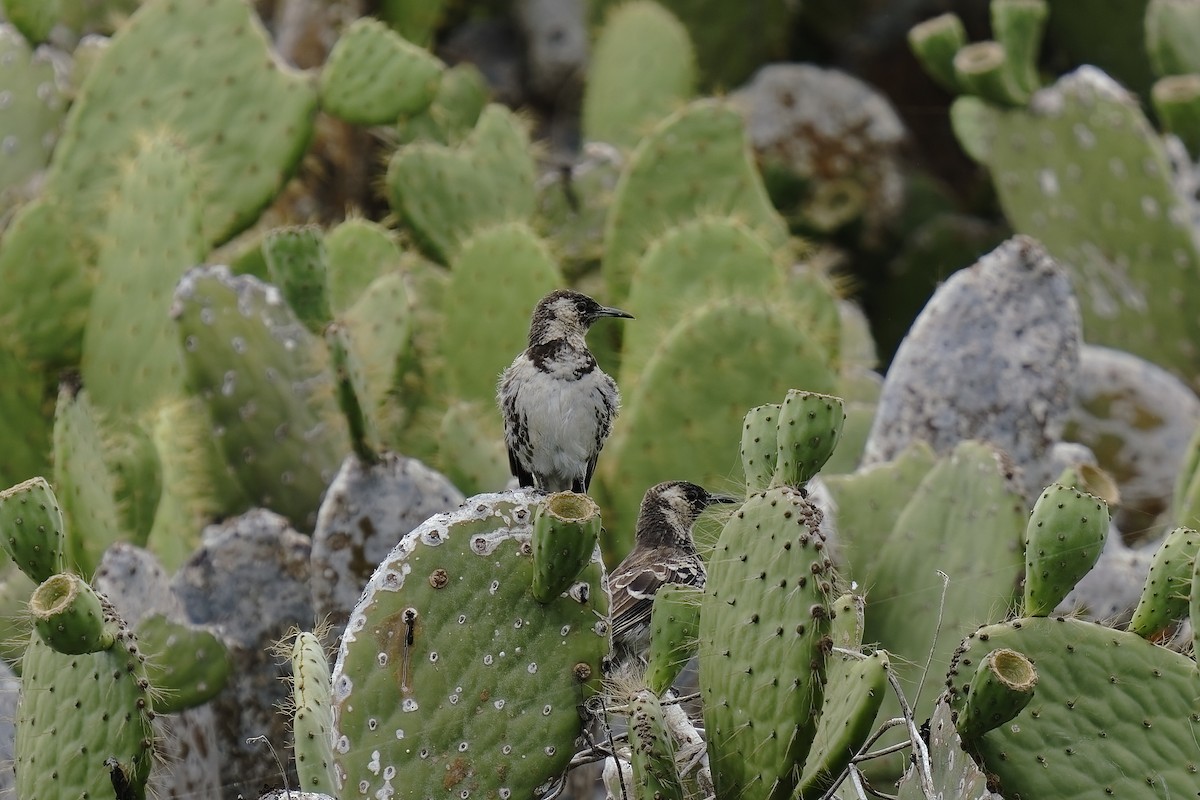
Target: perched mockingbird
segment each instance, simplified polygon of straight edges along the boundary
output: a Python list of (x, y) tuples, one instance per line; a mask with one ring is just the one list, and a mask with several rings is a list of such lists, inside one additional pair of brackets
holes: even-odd
[(584, 339), (589, 327), (600, 317), (633, 318), (626, 311), (602, 306), (587, 295), (568, 290), (557, 290), (544, 297), (533, 311), (527, 349), (514, 360), (500, 379), (497, 396), (503, 417), (510, 468), (522, 487), (533, 487), (548, 492), (568, 491), (587, 492), (599, 454), (619, 408), (620, 398), (615, 382), (599, 368)]
[(740, 503), (741, 498), (710, 493), (698, 485), (682, 481), (672, 481), (658, 484), (650, 488), (643, 497), (636, 526), (634, 548), (609, 577), (614, 665), (644, 653), (649, 646), (650, 620), (654, 596), (662, 585), (672, 583), (689, 585), (703, 589), (706, 578), (705, 567), (697, 552), (690, 528), (711, 503)]

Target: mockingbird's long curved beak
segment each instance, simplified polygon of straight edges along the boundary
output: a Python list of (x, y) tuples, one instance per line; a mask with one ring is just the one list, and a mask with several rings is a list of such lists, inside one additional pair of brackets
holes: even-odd
[(743, 502), (745, 498), (738, 496), (726, 494), (719, 494), (709, 493), (708, 500), (709, 504), (731, 504)]

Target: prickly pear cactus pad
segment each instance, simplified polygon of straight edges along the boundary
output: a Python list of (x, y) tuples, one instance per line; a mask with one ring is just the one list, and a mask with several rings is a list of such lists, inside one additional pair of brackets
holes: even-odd
[(1025, 655), (1036, 664), (1038, 683), (1029, 705), (1009, 723), (988, 732), (973, 743), (984, 770), (998, 780), (998, 791), (1009, 800), (1025, 798), (1190, 797), (1196, 792), (1200, 765), (1200, 706), (1196, 688), (1200, 680), (1195, 661), (1131, 634), (1071, 618), (1023, 618), (979, 629), (961, 644), (950, 669), (947, 685), (952, 697), (961, 696), (985, 655), (998, 648), (1009, 648)]
[(607, 628), (608, 598), (603, 567), (596, 556), (565, 594), (546, 605), (533, 599), (532, 518), (537, 495), (520, 491), (471, 497), (458, 511), (433, 517), (404, 538), (375, 572), (345, 630), (333, 674), (335, 755), (344, 795), (408, 798), (523, 798), (544, 796), (569, 762), (582, 725), (579, 706), (599, 688), (601, 659), (610, 651)]
[(1110, 518), (1107, 505), (1096, 496), (1056, 483), (1046, 488), (1034, 506), (1026, 531), (1025, 553), (1026, 565), (1023, 612), (1029, 616), (1048, 616), (1077, 583), (1095, 564), (1103, 549), (1109, 526)]
[(96, 280), (84, 334), (81, 367), (82, 378), (98, 408), (115, 413), (141, 413), (152, 407), (159, 398), (179, 395), (183, 381), (182, 359), (168, 312), (174, 287), (183, 272), (202, 260), (207, 248), (201, 233), (201, 210), (195, 199), (197, 187), (189, 155), (167, 136), (143, 137), (139, 154), (128, 161), (116, 186), (122, 201), (114, 204), (106, 220), (96, 266)]
[(445, 264), (451, 261), (467, 237), (481, 226), (527, 218), (535, 208), (535, 167), (529, 149), (528, 135), (518, 118), (502, 106), (492, 104), (484, 110), (469, 138), (456, 149), (430, 143), (420, 143), (400, 148), (390, 162), (386, 178), (391, 205), (411, 229), (417, 241), (428, 254)]
[(53, 491), (44, 478), (36, 477), (0, 492), (0, 544), (17, 565), (32, 579), (41, 582), (64, 569), (64, 533), (63, 516)]
[(79, 655), (65, 655), (52, 649), (34, 632), (22, 660), (23, 673), (16, 737), (17, 796), (23, 800), (80, 800), (113, 796), (113, 785), (105, 760), (115, 758), (131, 787), (130, 799), (141, 800), (151, 767), (153, 740), (151, 695), (142, 657), (132, 634), (105, 600), (103, 616), (116, 632), (115, 645), (105, 650)]
[(189, 387), (207, 402), (217, 431), (215, 437), (245, 494), (255, 503), (283, 514), (299, 529), (311, 532), (320, 498), (350, 447), (346, 420), (336, 405), (327, 353), (322, 342), (307, 331), (288, 308), (279, 290), (250, 276), (232, 276), (225, 266), (191, 268), (179, 283), (171, 311), (182, 343)]
[(773, 248), (786, 244), (789, 235), (783, 219), (774, 211), (748, 148), (742, 118), (724, 103), (711, 100), (697, 101), (664, 120), (636, 147), (619, 181), (606, 225), (603, 270), (611, 302), (620, 303), (627, 295), (639, 259), (655, 237), (665, 229), (703, 213), (738, 217)]
[(250, 6), (241, 0), (149, 0), (124, 24), (92, 68), (70, 110), (47, 177), (46, 192), (69, 203), (79, 227), (94, 225), (96, 216), (111, 206), (108, 198), (123, 158), (137, 151), (139, 132), (165, 129), (179, 136), (201, 164), (202, 233), (206, 240), (216, 243), (250, 224), (275, 195), (308, 146), (317, 103), (316, 91), (309, 76), (287, 69), (269, 49), (268, 36)]
[(597, 482), (607, 533), (602, 544), (617, 561), (632, 544), (633, 520), (627, 517), (638, 505), (646, 487), (666, 479), (684, 479), (708, 486), (728, 486), (739, 462), (727, 452), (742, 426), (746, 409), (782, 397), (790, 388), (801, 387), (817, 392), (831, 392), (836, 384), (825, 354), (787, 310), (770, 305), (729, 299), (707, 304), (686, 315), (663, 340), (633, 392), (628, 394), (613, 437), (599, 461)]
[(1016, 235), (968, 268), (957, 272), (941, 285), (905, 336), (888, 371), (862, 461), (865, 466), (893, 458), (914, 439), (926, 439), (937, 453), (946, 453), (964, 439), (987, 440), (1008, 453), (1022, 470), (1025, 494), (1031, 503), (1060, 470), (1051, 459), (1051, 446), (1060, 439), (1071, 404), (1071, 390), (1079, 364), (1080, 316), (1066, 271), (1035, 239)]
[(633, 147), (644, 128), (668, 114), (694, 94), (696, 81), (695, 57), (687, 31), (679, 19), (657, 2), (627, 2), (611, 9), (595, 45), (589, 64), (581, 117), (584, 138), (590, 141), (600, 141), (621, 147)]
[(381, 125), (395, 122), (399, 116), (415, 114), (425, 109), (434, 99), (442, 70), (440, 61), (424, 49), (407, 41), (380, 21), (364, 17), (349, 25), (335, 44), (320, 78), (321, 100), (324, 110), (349, 122), (362, 125)]
[(1195, 343), (1200, 336), (1200, 319), (1193, 310), (1200, 265), (1200, 252), (1190, 220), (1190, 201), (1174, 186), (1167, 152), (1139, 106), (1139, 100), (1094, 66), (1084, 66), (1034, 95), (1028, 109), (1005, 111), (986, 109), (983, 123), (989, 135), (982, 156), (992, 174), (1003, 212), (1016, 231), (1039, 238), (1050, 253), (1070, 267), (1082, 310), (1087, 341), (1127, 350), (1166, 367), (1197, 389), (1197, 357)]
[(833, 565), (824, 551), (824, 538), (818, 531), (822, 514), (796, 491), (783, 486), (752, 496), (725, 525), (709, 563), (707, 585), (702, 600), (699, 639), (700, 686), (709, 753), (718, 797), (759, 798), (787, 798), (794, 789), (815, 734), (824, 690), (826, 656), (833, 644), (829, 633), (833, 601)]

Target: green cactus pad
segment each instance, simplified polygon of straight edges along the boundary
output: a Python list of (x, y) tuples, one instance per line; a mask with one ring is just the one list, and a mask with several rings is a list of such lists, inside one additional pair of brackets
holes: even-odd
[(699, 630), (701, 590), (696, 587), (683, 584), (665, 584), (654, 595), (650, 624), (650, 643), (645, 677), (647, 686), (658, 696), (670, 688), (686, 664), (697, 652)]
[(153, 614), (142, 619), (134, 626), (140, 648), (147, 658), (146, 673), (155, 691), (155, 710), (162, 713), (173, 713), (200, 706), (217, 695), (226, 685), (231, 669), (229, 654), (222, 640), (208, 630), (172, 621), (161, 614)]
[(250, 7), (241, 0), (152, 0), (144, 3), (101, 52), (71, 107), (47, 176), (46, 193), (65, 203), (76, 230), (94, 231), (107, 207), (125, 159), (139, 150), (144, 131), (166, 130), (178, 137), (197, 160), (204, 240), (216, 244), (251, 224), (280, 189), (308, 146), (316, 107), (316, 92), (307, 75), (284, 68), (270, 50), (268, 35)]
[[(4, 153), (0, 155), (0, 191), (17, 188), (43, 168), (49, 161), (59, 126), (66, 112), (65, 81), (60, 75), (64, 56), (45, 49), (33, 50), (12, 27), (3, 24), (0, 28), (0, 58), (4, 67), (0, 74), (0, 90), (4, 91), (6, 102), (3, 122), (0, 126), (0, 137), (5, 143)], [(25, 5), (46, 7), (46, 2), (33, 2)], [(17, 23), (10, 15), (9, 22)]]
[[(1200, 317), (1192, 313), (1189, 298), (1196, 292), (1193, 277), (1200, 269), (1200, 253), (1188, 224), (1189, 202), (1174, 186), (1170, 163), (1162, 143), (1140, 109), (1138, 100), (1094, 67), (1083, 67), (1035, 95), (1028, 110), (983, 110), (991, 144), (984, 154), (1006, 216), (1016, 231), (1038, 238), (1052, 255), (1070, 267), (1082, 311), (1084, 332), (1088, 342), (1116, 347), (1154, 361), (1197, 388), (1195, 343), (1200, 337)], [(1120, 181), (1121, 191), (1108, 191), (1112, 180)]]
[(325, 346), (298, 322), (276, 289), (249, 276), (232, 276), (224, 266), (191, 269), (177, 287), (172, 312), (183, 347), (189, 387), (207, 403), (218, 434), (215, 438), (240, 486), (251, 501), (286, 516), (299, 530), (311, 530), (321, 495), (350, 448), (346, 420), (337, 407)]
[(864, 629), (865, 600), (861, 595), (846, 594), (834, 601), (830, 635), (835, 652), (828, 657), (825, 696), (812, 746), (805, 763), (793, 800), (821, 796), (831, 786), (866, 740), (883, 701), (890, 662), (885, 651), (857, 656), (836, 649), (856, 654), (860, 651)]
[(1200, 534), (1192, 528), (1178, 527), (1169, 532), (1153, 556), (1142, 593), (1129, 624), (1130, 631), (1148, 639), (1155, 640), (1188, 614), (1193, 571), (1200, 546)]
[(647, 251), (637, 264), (629, 290), (629, 296), (622, 306), (637, 317), (638, 324), (622, 332), (620, 386), (627, 391), (632, 390), (656, 348), (682, 316), (704, 302), (732, 297), (754, 299), (783, 295), (784, 275), (767, 242), (735, 218), (704, 217), (685, 221), (650, 242)]
[(1200, 34), (1200, 11), (1194, 3), (1177, 0), (1150, 0), (1145, 5), (1145, 37), (1146, 53), (1157, 76), (1170, 76), (1200, 73), (1200, 62), (1194, 44)]
[(778, 424), (781, 403), (761, 405), (751, 409), (744, 418), (740, 451), (748, 493), (764, 491), (770, 484), (775, 471), (776, 460), (778, 452), (777, 443)]
[(322, 230), (315, 225), (274, 230), (265, 236), (261, 246), (271, 283), (282, 291), (287, 304), (311, 332), (319, 334), (332, 318), (327, 286), (328, 259)]
[(675, 760), (674, 742), (665, 725), (661, 706), (657, 695), (648, 689), (637, 692), (631, 699), (629, 711), (629, 731), (633, 776), (634, 796), (639, 800), (683, 800), (685, 793)]
[(336, 326), (331, 326), (326, 335), (337, 336), (344, 355), (344, 366), (366, 424), (366, 439), (377, 450), (389, 449), (397, 432), (408, 422), (410, 400), (397, 396), (406, 368), (406, 357), (411, 357), (411, 339), (413, 335), (413, 318), (410, 312), (410, 298), (403, 275), (397, 272), (389, 272), (381, 275), (364, 289), (353, 304), (338, 315)]
[(535, 508), (532, 540), (534, 571), (531, 585), (534, 598), (543, 603), (550, 603), (569, 588), (583, 569), (594, 560), (601, 523), (599, 508), (589, 496), (572, 492), (559, 492), (550, 495)]
[(1010, 721), (1032, 700), (1038, 677), (1035, 667), (1024, 654), (1005, 648), (999, 648), (987, 654), (977, 668), (961, 704), (956, 724), (960, 736), (967, 742), (973, 742), (986, 733)]
[(7, 347), (26, 360), (52, 366), (77, 365), (91, 290), (80, 255), (63, 231), (71, 227), (69, 212), (52, 200), (38, 199), (25, 204), (17, 210), (0, 239), (0, 279), (6, 289), (0, 293), (0, 336)]
[[(768, 61), (786, 60), (788, 52), (788, 31), (792, 30), (798, 7), (783, 0), (755, 0), (754, 5), (732, 4), (710, 0), (666, 0), (661, 4), (687, 26), (689, 37), (694, 44), (703, 85), (719, 90), (732, 88), (745, 81), (758, 66)], [(602, 19), (601, 13), (617, 4), (620, 0), (596, 0), (590, 4), (593, 20)]]
[(887, 652), (880, 650), (860, 658), (835, 654), (829, 657), (827, 664), (828, 676), (818, 725), (795, 796), (796, 800), (821, 797), (833, 784), (870, 735), (887, 691), (887, 671), (891, 668)]
[(58, 21), (59, 3), (54, 0), (3, 0), (2, 5), (4, 17), (17, 29), (4, 34), (16, 37), (16, 31), (31, 43), (39, 43), (46, 40), (54, 26)]
[(34, 581), (41, 582), (64, 569), (64, 526), (62, 513), (52, 489), (44, 478), (36, 477), (0, 492), (0, 544), (20, 569)]
[(137, 415), (153, 407), (161, 398), (179, 396), (183, 383), (182, 359), (169, 315), (173, 289), (184, 272), (202, 260), (208, 248), (201, 232), (201, 216), (191, 158), (167, 136), (147, 137), (114, 186), (121, 200), (115, 204), (104, 222), (87, 325), (84, 332), (81, 373), (95, 406), (111, 413)]
[(477, 232), (464, 242), (453, 262), (447, 292), (455, 301), (445, 305), (442, 339), (448, 389), (462, 399), (494, 403), (498, 378), (514, 357), (526, 348), (530, 314), (540, 298), (563, 285), (564, 280), (544, 242), (524, 223), (511, 223)]
[[(1026, 520), (1025, 501), (1012, 479), (1010, 469), (1000, 454), (987, 444), (966, 440), (930, 469), (911, 496), (891, 533), (879, 549), (867, 600), (865, 641), (877, 642), (892, 654), (892, 662), (906, 694), (916, 705), (913, 712), (924, 720), (932, 710), (934, 694), (927, 691), (917, 700), (924, 664), (948, 664), (958, 640), (979, 625), (1003, 617), (1014, 604), (1023, 567), (1022, 538)], [(887, 699), (886, 719), (900, 714), (896, 699)], [(943, 580), (938, 571), (950, 578), (943, 595)]]
[(401, 147), (389, 162), (386, 182), (391, 205), (412, 231), (418, 242), (429, 255), (443, 263), (452, 263), (463, 242), (482, 226), (529, 218), (535, 206), (534, 168), (526, 131), (518, 119), (503, 106), (489, 105), (482, 113), (471, 136), (456, 149), (430, 143), (422, 143)]
[(436, 142), (445, 145), (456, 144), (467, 138), (475, 126), (489, 99), (489, 85), (477, 66), (469, 62), (462, 62), (446, 69), (443, 73), (432, 104), (421, 113), (400, 122), (397, 131), (401, 143), (406, 144), (418, 141)]
[(751, 497), (725, 525), (711, 559), (701, 612), (699, 640), (699, 670), (709, 754), (718, 796), (757, 798), (788, 798), (794, 789), (817, 728), (825, 682), (826, 656), (833, 644), (829, 634), (834, 574), (819, 530), (821, 513), (794, 490), (781, 487)]
[(422, 46), (429, 46), (434, 34), (442, 23), (448, 10), (445, 0), (381, 0), (375, 13), (390, 26), (409, 41)]
[(392, 233), (376, 223), (352, 217), (331, 229), (324, 237), (328, 270), (327, 277), (329, 305), (336, 316), (353, 305), (373, 281), (396, 268), (400, 260), (400, 252)]
[(1136, 635), (1069, 618), (1025, 618), (979, 629), (963, 642), (952, 663), (947, 684), (953, 702), (963, 694), (986, 654), (998, 648), (1014, 649), (1036, 664), (1038, 681), (1033, 699), (1012, 722), (988, 732), (974, 742), (974, 754), (1004, 797), (1048, 798), (1143, 797), (1148, 795), (1183, 797), (1197, 791), (1196, 740), (1200, 735), (1200, 717), (1196, 704), (1197, 665), (1189, 658), (1155, 645)]
[(502, 421), (493, 403), (471, 402), (453, 402), (446, 410), (440, 422), (435, 466), (468, 496), (480, 493), (499, 491), (505, 488), (512, 476), (503, 437)]
[(778, 449), (773, 484), (801, 488), (818, 472), (832, 454), (840, 438), (845, 419), (844, 401), (839, 397), (793, 389), (788, 391), (779, 413), (777, 444)]
[(420, 113), (433, 101), (443, 67), (440, 61), (426, 50), (407, 41), (378, 20), (362, 16), (344, 30), (332, 49), (320, 76), (321, 105), (325, 111), (354, 125), (379, 125), (394, 123), (400, 116)]
[(695, 57), (687, 31), (677, 18), (658, 3), (637, 0), (612, 8), (591, 53), (583, 101), (581, 126), (585, 139), (633, 148), (647, 126), (651, 125), (691, 98), (695, 91), (696, 77)]
[(75, 574), (60, 573), (51, 576), (41, 583), (30, 599), (30, 609), (36, 630), (44, 642), (58, 652), (67, 655), (78, 655), (102, 651), (114, 646), (116, 631), (105, 622), (100, 599), (88, 584)]
[(620, 559), (632, 543), (633, 518), (646, 487), (662, 481), (681, 479), (713, 487), (729, 486), (736, 464), (728, 455), (738, 438), (746, 409), (784, 395), (792, 387), (803, 387), (819, 392), (830, 392), (835, 384), (824, 355), (794, 322), (789, 313), (768, 305), (730, 300), (708, 304), (686, 315), (663, 341), (625, 405), (613, 437), (599, 463), (599, 499), (606, 515), (606, 557)]
[(154, 743), (152, 699), (142, 656), (133, 637), (107, 601), (102, 601), (105, 620), (116, 632), (115, 646), (99, 652), (69, 656), (51, 649), (34, 633), (22, 660), (22, 684), (16, 724), (16, 795), (24, 800), (81, 800), (113, 796), (113, 783), (107, 760), (113, 759), (129, 785), (127, 798), (142, 800), (151, 768)]
[(322, 792), (336, 798), (338, 785), (334, 765), (330, 668), (320, 640), (314, 633), (300, 631), (291, 649), (293, 720), (292, 730), (294, 756), (301, 789), (307, 792)]
[(38, 368), (0, 346), (0, 384), (5, 388), (0, 394), (0, 439), (4, 444), (4, 457), (0, 465), (0, 486), (12, 485), (33, 475), (48, 474), (50, 470), (51, 421), (45, 409), (45, 376)]
[(64, 383), (60, 388), (54, 426), (54, 480), (66, 525), (66, 557), (68, 564), (88, 575), (95, 569), (105, 549), (116, 540), (132, 540), (132, 534), (126, 530), (118, 501), (119, 481), (110, 464), (106, 450), (106, 434), (85, 391)]
[(162, 491), (146, 541), (146, 548), (153, 551), (167, 571), (174, 572), (199, 545), (203, 526), (213, 518), (240, 513), (247, 509), (247, 502), (228, 473), (211, 437), (212, 425), (205, 406), (196, 398), (184, 398), (160, 405), (150, 422), (150, 433), (161, 469)]
[(1095, 564), (1103, 549), (1109, 526), (1108, 506), (1097, 497), (1059, 484), (1053, 484), (1042, 493), (1034, 507), (1026, 529), (1025, 560), (1024, 613), (1028, 616), (1048, 616), (1075, 585)]
[(379, 566), (351, 616), (333, 673), (335, 754), (341, 784), (367, 795), (398, 790), (420, 797), (459, 798), (463, 791), (478, 797), (539, 797), (545, 795), (570, 761), (583, 727), (578, 707), (599, 688), (601, 661), (610, 648), (607, 626), (608, 601), (602, 564), (596, 557), (568, 592), (547, 605), (535, 601), (530, 590), (534, 567), (531, 542), (535, 494), (515, 492), (471, 497), (460, 510), (435, 516), (406, 536)]
[(638, 263), (650, 243), (666, 229), (704, 213), (738, 218), (772, 248), (783, 246), (789, 238), (786, 224), (772, 207), (749, 150), (741, 116), (719, 101), (707, 100), (694, 102), (659, 124), (635, 149), (620, 179), (606, 225), (603, 269), (610, 301), (619, 304), (626, 298)]

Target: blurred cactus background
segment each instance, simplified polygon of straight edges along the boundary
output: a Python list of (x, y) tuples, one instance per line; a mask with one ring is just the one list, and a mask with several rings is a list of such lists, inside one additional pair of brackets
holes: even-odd
[[(1200, 0), (0, 0), (0, 490), (0, 620), (0, 800), (229, 800), (300, 787), (312, 797), (807, 800), (869, 797), (989, 799), (1194, 796), (1200, 784), (1200, 678), (1194, 648), (1200, 596)], [(627, 324), (597, 323), (587, 343), (624, 398), (587, 498), (542, 495), (511, 484), (495, 381), (525, 344), (535, 302), (566, 286), (635, 315)], [(610, 671), (608, 574), (631, 549), (642, 493), (670, 479), (748, 498), (740, 508), (705, 514), (695, 530), (709, 585), (666, 589), (654, 606), (648, 669)]]

